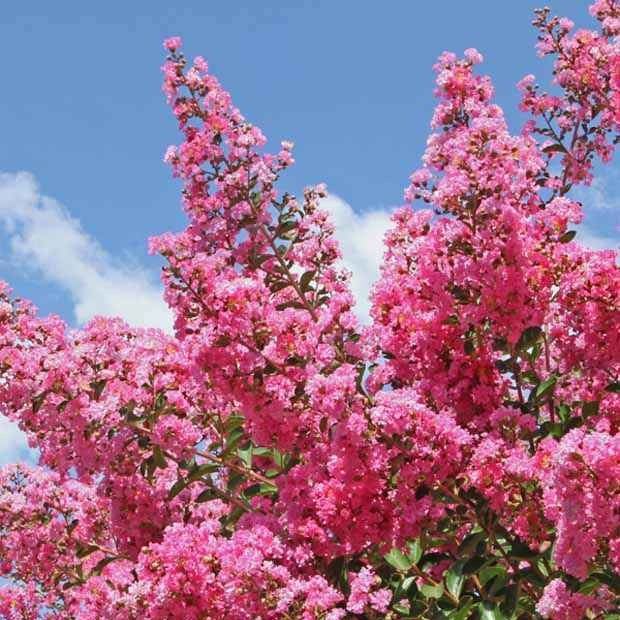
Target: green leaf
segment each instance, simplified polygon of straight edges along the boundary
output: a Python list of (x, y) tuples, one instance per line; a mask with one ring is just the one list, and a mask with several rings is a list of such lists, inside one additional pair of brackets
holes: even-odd
[[(447, 560), (452, 558), (451, 554), (435, 551), (433, 552), (428, 552), (424, 554), (420, 562), (420, 567), (424, 569), (424, 570), (428, 567), (444, 560)], [(428, 545), (432, 547), (442, 545), (445, 539), (428, 539)]]
[(508, 618), (512, 617), (516, 610), (519, 596), (519, 582), (514, 583), (507, 587), (505, 596), (504, 601), (500, 604), (500, 608), (503, 614)]
[(407, 595), (413, 586), (415, 586), (415, 577), (409, 576), (403, 579), (398, 585), (394, 597), (397, 601)]
[(475, 552), (476, 548), (481, 541), (485, 538), (485, 533), (481, 531), (472, 533), (466, 536), (460, 544), (458, 548), (457, 554), (459, 557), (466, 556), (471, 556)]
[(576, 235), (577, 234), (575, 230), (570, 230), (566, 232), (558, 239), (562, 243), (567, 243), (571, 241)]
[(443, 595), (444, 591), (443, 584), (439, 583), (440, 584), (433, 585), (425, 583), (419, 587), (420, 592), (427, 598), (438, 599)]
[(275, 293), (276, 292), (280, 291), (290, 286), (290, 282), (287, 280), (283, 280), (276, 282), (270, 286), (271, 292)]
[(478, 608), (480, 613), (481, 620), (504, 620), (504, 616), (500, 610), (494, 604), (487, 601), (485, 601), (478, 604)]
[(517, 349), (522, 350), (527, 349), (533, 345), (540, 337), (542, 334), (542, 329), (538, 326), (530, 326), (525, 329), (522, 333), (517, 343)]
[(253, 446), (253, 455), (261, 457), (267, 457), (272, 455), (272, 449), (270, 448)]
[(168, 499), (170, 500), (177, 496), (181, 492), (182, 492), (191, 481), (186, 478), (181, 478), (174, 483), (170, 490), (168, 494)]
[(231, 341), (229, 336), (224, 334), (218, 337), (214, 342), (214, 346), (219, 347), (227, 347), (230, 343)]
[(195, 501), (198, 503), (201, 503), (220, 498), (220, 494), (214, 488), (209, 488), (204, 490), (197, 496)]
[(466, 596), (461, 598), (458, 609), (454, 611), (448, 616), (450, 620), (466, 620), (470, 615), (472, 608), (473, 604), (473, 600), (471, 596)]
[(307, 292), (310, 288), (310, 284), (316, 274), (316, 270), (311, 270), (304, 272), (300, 279), (300, 288), (302, 292)]
[(407, 618), (426, 618), (425, 614), (429, 608), (427, 603), (423, 601), (418, 598), (411, 600)]
[(155, 466), (165, 470), (167, 463), (164, 454), (159, 446), (155, 446), (153, 450), (152, 459)]
[(256, 267), (260, 267), (264, 262), (274, 257), (270, 254), (259, 254), (261, 255), (256, 255), (252, 257), (252, 265)]
[(289, 220), (282, 223), (278, 228), (278, 236), (283, 237), (287, 233), (288, 233), (294, 229), (298, 226), (297, 220)]
[(242, 474), (236, 472), (229, 475), (227, 482), (227, 489), (232, 492), (243, 482), (244, 482), (245, 478)]
[(384, 557), (387, 562), (397, 570), (401, 572), (406, 572), (412, 567), (412, 563), (409, 559), (403, 552), (396, 548), (394, 548), (387, 554)]
[(469, 337), (465, 339), (464, 344), (464, 350), (466, 354), (471, 355), (474, 353), (475, 349), (475, 344), (473, 338)]
[(563, 145), (559, 143), (555, 143), (555, 144), (550, 145), (543, 148), (543, 152), (548, 153), (560, 152), (567, 153), (566, 149)]
[(553, 424), (549, 424), (548, 431), (553, 438), (559, 439), (563, 436), (564, 432), (564, 428), (561, 422), (557, 422)]
[(240, 448), (236, 451), (239, 457), (247, 468), (252, 468), (252, 461), (254, 450), (251, 442), (247, 448)]
[(547, 584), (546, 578), (540, 575), (530, 567), (528, 567), (520, 570), (518, 574), (523, 580), (528, 581), (542, 588), (544, 588)]
[(223, 456), (229, 455), (233, 450), (235, 450), (241, 441), (245, 436), (245, 432), (243, 428), (236, 428), (231, 431), (228, 434), (226, 442), (226, 448), (224, 452)]
[(487, 583), (486, 587), (489, 597), (493, 597), (498, 596), (500, 592), (504, 589), (508, 580), (508, 577), (506, 573), (500, 573), (494, 577)]
[(555, 386), (558, 378), (554, 375), (552, 375), (543, 382), (537, 386), (535, 393), (536, 398), (540, 398), (545, 395), (552, 391)]
[(604, 389), (609, 392), (616, 393), (620, 393), (620, 382), (612, 382)]
[(602, 583), (608, 586), (615, 594), (620, 594), (620, 576), (616, 573), (612, 573), (594, 572), (591, 576), (597, 579)]
[(47, 391), (43, 392), (32, 399), (32, 407), (33, 413), (37, 413), (40, 409), (47, 395)]
[(186, 479), (187, 483), (188, 484), (199, 479), (208, 474), (213, 473), (219, 470), (219, 465), (215, 463), (203, 463), (203, 464), (195, 466), (189, 473)]
[(260, 483), (260, 495), (261, 495), (265, 496), (274, 494), (278, 492), (278, 488), (276, 485), (272, 484), (264, 483)]
[(296, 299), (295, 299), (277, 305), (276, 308), (279, 312), (286, 309), (289, 308), (301, 309), (305, 309), (307, 307), (303, 303)]
[(459, 319), (457, 315), (451, 315), (446, 319), (445, 319), (444, 323), (450, 325), (458, 325), (459, 323)]
[(450, 288), (450, 291), (455, 298), (462, 303), (468, 303), (470, 298), (469, 292), (467, 288), (456, 285)]
[(398, 603), (392, 606), (393, 609), (397, 612), (402, 615), (409, 616), (409, 606)]
[(70, 535), (72, 533), (79, 524), (79, 520), (77, 519), (73, 519), (69, 524), (67, 527), (67, 531)]
[(549, 577), (550, 572), (546, 564), (545, 563), (544, 558), (540, 557), (536, 562), (536, 565), (540, 573), (544, 575), (545, 577)]
[(88, 556), (99, 549), (99, 547), (95, 545), (84, 545), (78, 542), (76, 550), (76, 557), (81, 559)]
[(557, 407), (557, 409), (561, 422), (565, 423), (569, 420), (570, 416), (570, 409), (567, 404), (562, 404)]
[(105, 566), (118, 559), (117, 557), (113, 556), (108, 557), (104, 558), (98, 562), (92, 570), (91, 573), (93, 575), (99, 576)]
[(329, 563), (326, 568), (326, 573), (332, 583), (334, 582), (340, 585), (341, 588), (346, 589), (348, 586), (348, 564), (346, 558), (341, 556), (336, 558)]
[(242, 426), (245, 422), (245, 418), (241, 415), (235, 414), (231, 414), (225, 421), (224, 429), (226, 433), (230, 433), (233, 430)]
[(516, 558), (521, 559), (531, 559), (537, 557), (539, 554), (531, 549), (528, 545), (520, 541), (516, 540), (511, 546), (510, 551), (510, 555)]
[(601, 585), (596, 578), (590, 577), (580, 585), (578, 592), (581, 594), (588, 595), (592, 594)]
[(125, 416), (125, 420), (128, 425), (130, 426), (134, 426), (138, 425), (142, 422), (142, 418), (139, 416), (135, 415), (132, 411), (128, 411)]
[(599, 401), (585, 401), (582, 406), (582, 413), (583, 417), (589, 417), (598, 413), (599, 409)]
[(153, 455), (151, 455), (142, 463), (141, 467), (141, 471), (142, 475), (146, 477), (149, 481), (152, 480), (154, 474), (157, 467)]
[(529, 358), (532, 363), (536, 361), (540, 356), (543, 350), (543, 346), (541, 341), (538, 341), (532, 346)]
[(286, 463), (286, 455), (275, 448), (272, 450), (273, 460), (276, 465), (277, 466), (282, 469), (285, 467)]
[(101, 380), (90, 382), (90, 386), (93, 391), (94, 399), (98, 401), (106, 385), (107, 380), (103, 379)]
[(461, 571), (466, 575), (472, 574), (478, 571), (484, 564), (486, 560), (480, 556), (474, 556), (465, 563)]
[(465, 563), (462, 559), (453, 564), (451, 568), (447, 572), (445, 578), (446, 588), (455, 598), (459, 599), (465, 580), (462, 570)]
[(423, 552), (421, 544), (419, 539), (415, 539), (415, 540), (407, 542), (407, 547), (409, 551), (407, 555), (412, 564), (416, 564), (420, 561)]
[(250, 486), (246, 488), (243, 492), (243, 496), (247, 499), (249, 499), (259, 494), (261, 489), (259, 484), (258, 483)]
[(521, 374), (521, 377), (527, 381), (532, 384), (538, 384), (540, 381), (540, 379), (535, 371), (526, 371)]
[(163, 409), (167, 402), (167, 398), (165, 393), (164, 391), (160, 391), (157, 395), (157, 396), (155, 400), (155, 407), (154, 405), (155, 410), (159, 411)]
[(483, 586), (492, 579), (500, 574), (505, 573), (505, 569), (497, 565), (489, 566), (482, 569), (479, 574), (479, 579)]

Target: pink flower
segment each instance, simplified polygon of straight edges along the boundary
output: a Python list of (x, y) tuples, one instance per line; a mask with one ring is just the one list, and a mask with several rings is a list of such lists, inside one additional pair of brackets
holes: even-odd
[(529, 74), (524, 77), (517, 83), (517, 87), (520, 91), (525, 92), (529, 88), (533, 86), (535, 82), (535, 77), (533, 74)]
[(483, 62), (483, 56), (474, 48), (469, 48), (465, 50), (464, 55), (472, 64), (479, 64)]
[(164, 44), (164, 48), (170, 51), (174, 51), (178, 49), (182, 46), (182, 41), (180, 37), (176, 36), (165, 39)]

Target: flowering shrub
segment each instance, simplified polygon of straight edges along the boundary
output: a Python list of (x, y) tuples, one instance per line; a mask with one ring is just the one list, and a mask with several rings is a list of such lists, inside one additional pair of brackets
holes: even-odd
[(601, 31), (573, 30), (573, 23), (538, 10), (539, 53), (554, 57), (556, 94), (542, 92), (531, 75), (521, 80), (522, 109), (532, 115), (519, 135), (511, 135), (488, 78), (474, 71), (483, 57), (471, 48), (461, 58), (445, 52), (436, 64), (438, 104), (422, 167), (414, 172), (386, 239), (381, 276), (372, 291), (371, 326), (360, 327), (331, 221), (320, 205), (325, 187), (306, 188), (302, 199), (277, 192), (278, 176), (294, 162), (289, 142), (276, 155), (263, 152), (264, 134), (245, 120), (200, 57), (189, 65), (177, 37), (165, 41), (164, 89), (184, 138), (164, 156), (184, 184), (183, 203), (189, 222), (185, 231), (151, 239), (150, 250), (165, 257), (165, 298), (175, 315), (175, 335), (131, 327), (118, 319), (95, 318), (82, 330), (69, 329), (58, 317), (39, 317), (30, 303), (13, 299), (6, 284), (0, 287), (0, 408), (25, 431), (40, 454), (40, 466), (13, 465), (0, 470), (0, 573), (12, 583), (0, 587), (1, 619), (263, 619), (334, 620), (345, 618), (553, 619), (618, 618), (620, 555), (620, 272), (615, 251), (594, 251), (579, 245), (570, 226), (582, 219), (581, 205), (569, 196), (573, 186), (591, 183), (594, 164), (611, 160), (620, 120), (620, 2), (599, 0), (589, 8)]

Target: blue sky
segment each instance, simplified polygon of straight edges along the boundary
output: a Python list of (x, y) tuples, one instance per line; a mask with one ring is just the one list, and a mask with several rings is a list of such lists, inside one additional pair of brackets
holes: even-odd
[[(179, 203), (179, 188), (161, 159), (168, 144), (178, 141), (175, 123), (160, 92), (163, 37), (182, 35), (188, 56), (203, 55), (246, 116), (264, 130), (275, 150), (282, 139), (294, 140), (296, 164), (285, 176), (281, 189), (300, 194), (305, 185), (325, 181), (333, 195), (326, 204), (334, 216), (363, 316), (368, 286), (375, 276), (390, 207), (400, 204), (409, 173), (419, 165), (434, 104), (432, 64), (441, 51), (477, 47), (486, 57), (481, 69), (493, 77), (498, 101), (516, 132), (524, 120), (517, 110), (516, 82), (528, 72), (548, 80), (550, 66), (535, 56), (532, 13), (541, 0), (454, 2), (320, 0), (313, 2), (195, 0), (180, 2), (110, 0), (96, 3), (22, 0), (3, 4), (0, 14), (0, 47), (4, 96), (0, 100), (0, 278), (9, 280), (18, 295), (33, 299), (43, 312), (56, 312), (73, 324), (80, 324), (96, 313), (122, 315), (132, 323), (170, 327), (169, 315), (161, 300), (158, 273), (161, 262), (146, 254), (146, 239), (153, 234), (184, 227)], [(598, 247), (618, 247), (620, 217), (616, 195), (620, 182), (617, 166), (610, 166), (592, 188), (578, 193), (589, 214), (581, 238)], [(26, 456), (20, 433), (0, 420), (0, 462)], [(591, 26), (586, 1), (556, 0), (554, 5), (581, 26)]]

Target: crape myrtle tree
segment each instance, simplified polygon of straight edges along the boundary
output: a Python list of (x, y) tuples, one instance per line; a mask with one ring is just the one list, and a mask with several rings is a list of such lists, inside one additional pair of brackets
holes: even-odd
[(592, 182), (593, 167), (611, 159), (620, 120), (620, 2), (599, 0), (589, 8), (600, 30), (579, 30), (543, 9), (536, 13), (540, 55), (554, 58), (554, 95), (541, 90), (530, 75), (521, 80), (522, 108), (531, 117), (518, 135), (510, 133), (488, 78), (475, 71), (482, 56), (471, 48), (461, 58), (445, 52), (436, 63), (438, 102), (422, 167), (412, 174), (405, 205), (394, 212), (380, 277), (372, 291), (371, 325), (360, 327), (331, 221), (320, 205), (325, 187), (308, 188), (300, 198), (277, 192), (278, 177), (293, 161), (289, 142), (276, 155), (264, 152), (265, 137), (239, 113), (202, 58), (188, 64), (177, 37), (165, 41), (164, 89), (184, 138), (165, 157), (183, 183), (183, 203), (189, 222), (185, 231), (151, 239), (150, 250), (165, 257), (165, 298), (175, 315), (175, 336), (99, 316), (77, 331), (55, 316), (40, 318), (30, 303), (13, 298), (6, 284), (0, 290), (0, 399), (2, 413), (19, 424), (39, 452), (39, 466), (11, 465), (0, 472), (0, 617), (8, 620), (271, 619), (335, 620), (345, 618), (554, 619), (619, 618), (620, 520), (620, 269), (615, 251), (594, 251), (580, 245), (570, 224), (579, 223), (583, 208), (570, 196), (573, 187)]

